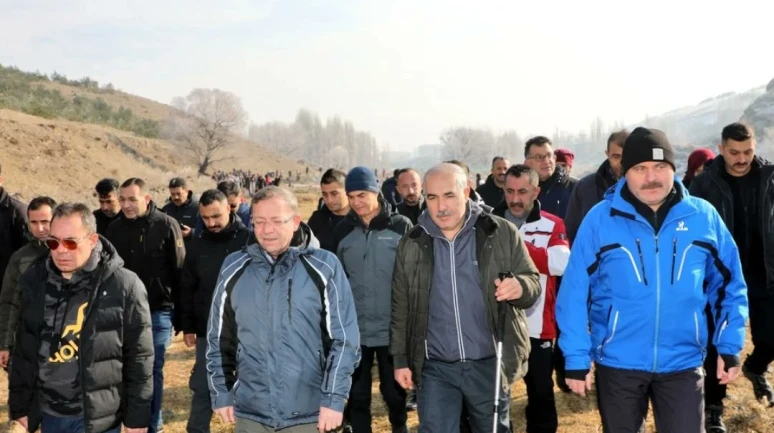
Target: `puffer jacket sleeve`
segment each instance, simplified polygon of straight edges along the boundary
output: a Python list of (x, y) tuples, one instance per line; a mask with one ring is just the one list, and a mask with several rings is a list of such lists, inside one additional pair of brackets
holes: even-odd
[(321, 406), (342, 413), (352, 385), (352, 375), (360, 360), (360, 337), (354, 301), (349, 282), (338, 259), (331, 255), (327, 255), (331, 258), (324, 263), (332, 269), (331, 275), (326, 284), (326, 322), (331, 340), (331, 347), (326, 362), (325, 375), (321, 388), (322, 393)]
[[(33, 373), (34, 369), (31, 363), (37, 356), (34, 352), (29, 351), (25, 352), (31, 346), (19, 344), (12, 354), (8, 376), (9, 386), (8, 403), (10, 420), (15, 420), (29, 415), (32, 403), (35, 397), (34, 384), (35, 378)], [(32, 293), (31, 285), (29, 279), (23, 277), (20, 281), (20, 290), (22, 294), (22, 301), (20, 309), (20, 314), (24, 315), (28, 309), (32, 309), (29, 298)], [(21, 336), (17, 334), (16, 338), (18, 343), (21, 343)], [(28, 294), (26, 297), (24, 293)]]
[(18, 321), (21, 298), (21, 290), (19, 284), (19, 280), (21, 276), (19, 267), (20, 255), (15, 253), (8, 264), (4, 275), (0, 292), (0, 350), (8, 350), (13, 344), (16, 325)]
[(146, 289), (136, 274), (125, 270), (121, 277), (116, 276), (118, 283), (127, 285), (125, 293), (123, 341), (123, 378), (125, 389), (125, 414), (123, 423), (128, 428), (142, 428), (150, 426), (150, 409), (153, 392), (153, 380), (152, 376), (154, 357), (151, 316)]
[(393, 358), (394, 369), (409, 368), (407, 352), (408, 301), (408, 279), (405, 270), (404, 261), (406, 257), (408, 238), (404, 237), (399, 244), (393, 272), (392, 283), (390, 334), (390, 339), (389, 350)]
[[(747, 287), (743, 276), (738, 249), (731, 235), (715, 209), (707, 206), (711, 214), (710, 220), (717, 238), (717, 244), (711, 252), (705, 273), (708, 284), (707, 288), (708, 300), (717, 326), (712, 340), (719, 354), (723, 356), (727, 367), (739, 365), (739, 354), (743, 348), (745, 340), (745, 325), (748, 315), (748, 308)], [(731, 360), (734, 365), (728, 365)]]
[(518, 299), (510, 302), (510, 304), (519, 309), (528, 309), (536, 302), (540, 295), (542, 289), (540, 284), (539, 273), (519, 232), (512, 224), (502, 224), (508, 232), (508, 236), (510, 248), (511, 271), (519, 282), (523, 291), (522, 296)]
[(587, 372), (590, 368), (591, 358), (591, 337), (589, 333), (589, 317), (588, 304), (590, 284), (590, 276), (595, 270), (595, 232), (596, 216), (593, 210), (582, 222), (578, 231), (577, 240), (573, 245), (568, 264), (563, 276), (556, 304), (556, 317), (558, 326), (562, 330), (559, 340), (559, 345), (565, 354), (567, 371)]

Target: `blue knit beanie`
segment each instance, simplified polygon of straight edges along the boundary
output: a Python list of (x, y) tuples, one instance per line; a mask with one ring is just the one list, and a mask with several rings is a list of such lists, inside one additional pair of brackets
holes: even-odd
[(346, 177), (345, 184), (345, 189), (348, 194), (355, 191), (370, 191), (378, 194), (380, 191), (376, 178), (373, 172), (370, 168), (359, 166), (350, 170)]

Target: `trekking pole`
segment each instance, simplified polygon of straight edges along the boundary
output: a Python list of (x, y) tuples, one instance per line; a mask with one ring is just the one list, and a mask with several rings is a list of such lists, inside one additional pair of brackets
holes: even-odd
[[(498, 303), (498, 314), (496, 326), (496, 357), (495, 380), (494, 412), (493, 416), (492, 433), (497, 433), (497, 429), (499, 418), (500, 395), (502, 382), (502, 374), (501, 369), (502, 365), (503, 345), (507, 307), (507, 301), (502, 301)], [(510, 271), (506, 273), (500, 273), (499, 276), (501, 281), (514, 275)]]

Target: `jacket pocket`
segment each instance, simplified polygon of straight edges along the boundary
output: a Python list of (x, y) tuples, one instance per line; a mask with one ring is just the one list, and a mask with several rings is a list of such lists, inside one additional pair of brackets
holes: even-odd
[(600, 355), (600, 359), (604, 359), (604, 351), (605, 347), (609, 345), (615, 338), (616, 331), (618, 326), (620, 311), (615, 311), (614, 313), (614, 309), (611, 305), (608, 315), (607, 330), (606, 336), (600, 344), (598, 348), (598, 351)]
[(704, 332), (706, 332), (707, 327), (706, 323), (702, 323), (699, 312), (694, 312), (695, 337), (695, 341), (697, 345), (700, 349), (702, 353), (702, 358), (704, 358), (706, 354), (706, 348), (707, 344), (706, 337), (703, 337)]
[(694, 245), (691, 243), (683, 250), (679, 264), (679, 266), (677, 269), (677, 274), (676, 281), (678, 282), (681, 280), (684, 269), (686, 258), (687, 257), (689, 252)]

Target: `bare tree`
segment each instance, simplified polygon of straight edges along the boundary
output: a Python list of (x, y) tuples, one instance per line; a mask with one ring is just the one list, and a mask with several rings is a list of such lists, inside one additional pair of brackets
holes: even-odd
[(222, 150), (235, 142), (236, 136), (242, 133), (247, 121), (247, 114), (244, 109), (240, 98), (232, 93), (215, 89), (194, 89), (184, 99), (180, 97), (174, 98), (171, 104), (180, 111), (171, 114), (165, 125), (166, 132), (168, 137), (179, 142), (181, 146), (195, 156), (199, 166), (198, 171), (199, 175), (205, 174), (210, 165), (229, 158), (223, 157), (218, 158)]
[(442, 145), (442, 156), (444, 160), (456, 159), (466, 162), (472, 169), (488, 166), (487, 161), (491, 159), (495, 141), (493, 135), (490, 131), (465, 127), (457, 127), (445, 130), (439, 138)]

